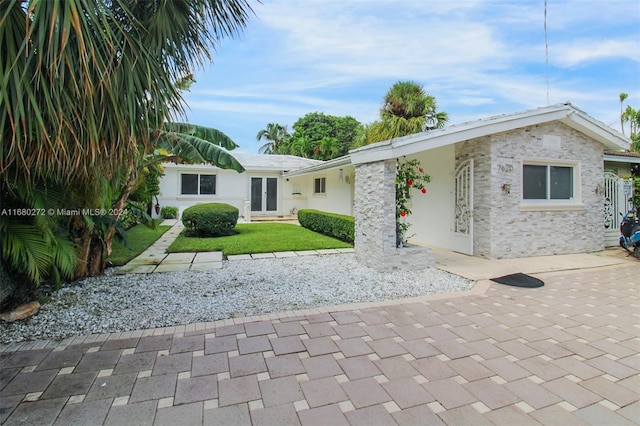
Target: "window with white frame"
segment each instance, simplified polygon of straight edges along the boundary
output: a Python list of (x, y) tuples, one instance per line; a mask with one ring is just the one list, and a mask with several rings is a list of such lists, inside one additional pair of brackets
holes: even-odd
[(216, 195), (216, 175), (204, 174), (193, 174), (181, 173), (181, 195)]
[(325, 194), (326, 192), (326, 178), (324, 177), (319, 177), (314, 179), (314, 194)]
[(538, 205), (561, 204), (573, 204), (580, 202), (579, 185), (579, 166), (578, 162), (550, 160), (546, 161), (540, 160), (524, 160), (522, 168), (522, 199), (524, 204)]

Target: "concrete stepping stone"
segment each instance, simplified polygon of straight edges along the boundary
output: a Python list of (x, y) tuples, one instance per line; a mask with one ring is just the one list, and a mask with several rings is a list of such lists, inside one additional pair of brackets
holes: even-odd
[(220, 262), (199, 263), (195, 263), (191, 264), (191, 266), (190, 270), (195, 271), (203, 271), (217, 269), (221, 269), (222, 267), (222, 261), (218, 261)]
[(158, 266), (153, 272), (156, 273), (164, 272), (168, 272), (189, 271), (191, 264), (189, 263), (164, 263), (164, 262)]
[(196, 253), (195, 257), (192, 263), (198, 263), (217, 262), (221, 262), (223, 258), (223, 255), (221, 251), (217, 251), (215, 252), (202, 252)]
[(162, 263), (162, 265), (171, 264), (190, 264), (193, 260), (195, 256), (195, 253), (169, 253), (165, 258)]

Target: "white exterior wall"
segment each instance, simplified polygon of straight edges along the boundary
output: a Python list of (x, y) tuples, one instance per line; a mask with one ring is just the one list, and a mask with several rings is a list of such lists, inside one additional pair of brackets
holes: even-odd
[[(282, 195), (287, 198), (285, 204), (291, 203), (298, 209), (314, 209), (322, 211), (353, 216), (353, 207), (355, 171), (355, 166), (346, 166), (342, 168), (342, 180), (340, 177), (340, 169), (332, 169), (302, 176), (290, 177), (288, 183), (292, 192), (286, 193)], [(326, 179), (326, 194), (314, 194), (314, 179), (323, 177)], [(298, 195), (292, 195), (293, 191), (299, 193)]]
[[(163, 177), (160, 182), (160, 193), (158, 200), (161, 206), (173, 206), (178, 207), (180, 213), (188, 207), (196, 204), (214, 202), (226, 203), (234, 206), (239, 209), (240, 215), (244, 216), (244, 203), (250, 201), (250, 185), (252, 177), (278, 177), (278, 195), (277, 212), (265, 212), (265, 214), (289, 214), (292, 207), (305, 208), (291, 194), (293, 190), (291, 183), (283, 180), (279, 171), (248, 171), (242, 174), (231, 170), (225, 170), (210, 166), (178, 165), (166, 165)], [(216, 174), (216, 195), (180, 195), (180, 177), (181, 173), (204, 174)], [(253, 212), (252, 215), (259, 215), (259, 212)]]
[(431, 245), (447, 249), (451, 249), (451, 239), (454, 213), (453, 188), (453, 175), (455, 163), (455, 147), (450, 145), (406, 157), (408, 160), (415, 159), (419, 160), (422, 168), (431, 176), (431, 182), (426, 185), (427, 193), (423, 194), (417, 190), (412, 190), (411, 209), (413, 214), (409, 216), (408, 221), (411, 225), (407, 232), (407, 236), (412, 236), (408, 242), (419, 245)]
[[(240, 173), (230, 170), (225, 170), (210, 166), (176, 165), (165, 165), (164, 175), (160, 181), (160, 194), (158, 197), (158, 201), (161, 207), (168, 206), (173, 206), (178, 207), (179, 213), (188, 207), (197, 204), (215, 202), (226, 203), (235, 206), (239, 211), (242, 216), (244, 201), (249, 199), (249, 179), (246, 173)], [(180, 177), (181, 173), (200, 174), (216, 174), (216, 195), (180, 195), (180, 190), (181, 182)]]

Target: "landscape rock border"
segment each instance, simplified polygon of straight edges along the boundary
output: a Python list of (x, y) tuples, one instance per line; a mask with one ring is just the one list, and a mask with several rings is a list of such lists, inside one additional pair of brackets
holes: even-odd
[(224, 262), (221, 270), (175, 272), (158, 274), (138, 274), (116, 275), (117, 268), (111, 269), (105, 276), (90, 278), (66, 285), (60, 290), (52, 294), (50, 302), (42, 306), (38, 314), (26, 320), (12, 323), (0, 323), (0, 344), (45, 339), (61, 340), (71, 336), (128, 331), (179, 325), (348, 303), (382, 301), (401, 298), (464, 291), (472, 288), (474, 282), (432, 267), (423, 270), (409, 271), (379, 272), (360, 264), (351, 253), (289, 258), (262, 259), (247, 261)]

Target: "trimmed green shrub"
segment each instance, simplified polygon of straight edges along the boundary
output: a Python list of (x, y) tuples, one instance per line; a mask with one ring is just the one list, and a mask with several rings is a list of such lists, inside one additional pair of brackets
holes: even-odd
[(178, 212), (178, 208), (173, 206), (165, 206), (161, 208), (161, 210), (160, 214), (163, 219), (173, 219), (177, 218)]
[(211, 237), (231, 235), (235, 232), (233, 229), (237, 222), (239, 213), (237, 208), (228, 204), (220, 203), (207, 203), (203, 204), (198, 204), (185, 209), (182, 215), (182, 221), (189, 234), (204, 237)]
[(303, 209), (298, 211), (298, 220), (300, 225), (315, 232), (325, 235), (353, 244), (354, 240), (355, 226), (354, 217), (350, 216), (331, 213), (309, 209)]

